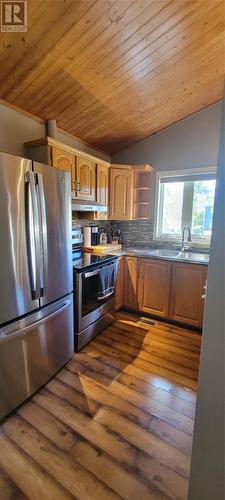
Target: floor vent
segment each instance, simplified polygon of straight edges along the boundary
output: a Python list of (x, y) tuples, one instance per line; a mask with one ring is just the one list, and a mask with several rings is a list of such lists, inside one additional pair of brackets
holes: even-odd
[(141, 317), (138, 321), (138, 323), (140, 323), (148, 325), (152, 327), (155, 327), (157, 324), (157, 322), (146, 317)]

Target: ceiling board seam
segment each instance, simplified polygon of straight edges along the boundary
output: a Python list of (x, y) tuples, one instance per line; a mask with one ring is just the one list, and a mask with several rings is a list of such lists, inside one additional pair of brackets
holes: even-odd
[[(142, 132), (144, 129), (144, 122), (145, 124), (147, 123), (148, 125), (149, 120), (152, 124), (154, 117), (154, 116), (152, 112), (150, 111), (148, 111), (148, 116), (149, 116), (147, 120), (141, 122)], [(111, 130), (110, 128), (111, 133), (116, 130), (118, 129), (119, 131), (119, 126), (121, 129), (121, 123), (118, 119), (117, 121), (118, 125), (115, 129), (115, 127)], [(95, 133), (101, 134), (101, 130), (95, 129)], [(103, 130), (107, 129), (107, 124), (104, 124), (104, 127), (102, 127), (102, 131)], [(217, 81), (217, 77), (215, 81), (215, 78), (213, 74), (212, 78), (212, 82)], [(158, 108), (156, 107), (155, 115), (158, 116)], [(221, 93), (220, 97), (217, 98), (220, 99), (222, 94), (222, 89), (223, 85), (221, 85)], [(198, 92), (201, 94), (201, 90), (200, 88)], [(207, 88), (208, 86), (208, 81), (206, 84)], [(183, 99), (183, 96), (181, 96), (180, 99)], [(132, 119), (129, 115), (129, 119), (132, 120)], [(91, 133), (87, 134), (88, 136), (92, 133), (90, 132)], [(221, 77), (222, 79), (223, 81), (223, 77)], [(205, 107), (206, 105), (202, 106)], [(172, 100), (171, 102), (173, 102)], [(89, 140), (88, 138), (87, 140)], [(147, 126), (146, 127), (147, 129)]]
[[(154, 117), (154, 116), (152, 113), (151, 107), (150, 109), (145, 108), (145, 117), (147, 113), (150, 116), (146, 119), (141, 121), (141, 125), (143, 129), (145, 123), (147, 122), (148, 124), (149, 120), (151, 123)], [(158, 107), (160, 104), (160, 102), (155, 105), (156, 110), (155, 114), (158, 115), (159, 111), (158, 112)], [(107, 122), (104, 122), (104, 124), (102, 127), (102, 128), (104, 131), (107, 126)], [(132, 114), (129, 114), (129, 116), (128, 120), (131, 121), (132, 121), (133, 117)], [(102, 131), (98, 128), (95, 128), (95, 133), (99, 133)], [(215, 79), (213, 74), (212, 76), (212, 80), (214, 81), (217, 81), (218, 77), (216, 77), (216, 80)], [(172, 97), (176, 92), (176, 88), (175, 88), (172, 94)], [(82, 133), (82, 129), (80, 126), (80, 133)], [(179, 88), (181, 86), (178, 84), (177, 88)], [(201, 89), (199, 89), (199, 92), (201, 92)], [(206, 85), (208, 86), (208, 81)], [(187, 96), (183, 96), (181, 98), (185, 97)], [(118, 122), (121, 123), (121, 122), (122, 121)], [(90, 121), (89, 124), (90, 126)]]
[[(84, 12), (71, 26), (68, 31), (64, 32), (64, 33), (56, 43), (55, 45), (57, 45), (61, 43), (66, 36), (68, 36), (68, 33), (73, 31), (77, 23), (83, 20), (88, 12), (98, 4), (97, 0), (92, 5), (88, 7), (87, 11)], [(103, 13), (107, 11), (109, 7), (107, 6), (105, 10), (106, 11), (101, 12), (101, 13), (98, 18), (94, 20), (93, 24), (89, 24), (88, 28), (88, 32), (102, 16)], [(29, 84), (18, 94), (17, 98), (19, 98), (29, 86)], [(39, 66), (44, 61), (40, 60), (37, 63), (35, 70), (37, 70)], [(44, 53), (44, 59), (48, 58), (49, 54), (47, 51), (45, 55)], [(67, 49), (68, 50), (70, 50), (73, 45), (73, 44), (75, 42), (71, 43)], [(39, 76), (43, 76), (43, 73), (44, 75), (46, 71), (45, 68)], [(117, 2), (116, 1), (111, 4), (113, 5)], [(80, 41), (80, 39), (77, 40)]]
[[(179, 119), (171, 124), (167, 125), (161, 129), (159, 129), (152, 133), (134, 142), (133, 142), (126, 146), (122, 146), (122, 148), (118, 150), (117, 150), (115, 154), (119, 153), (135, 145), (145, 141), (160, 133), (165, 131), (170, 128), (177, 125), (182, 122), (189, 119), (193, 116), (198, 114), (207, 109), (221, 102), (222, 102), (222, 97), (213, 102), (208, 106), (202, 107), (193, 113), (191, 113), (183, 118)], [(110, 153), (112, 155), (115, 153), (111, 150)]]
[[(80, 19), (82, 19), (87, 13), (90, 9), (90, 7), (89, 6), (85, 12), (86, 13), (82, 13), (81, 17), (75, 20), (70, 28), (70, 30), (74, 29), (74, 27)], [(64, 13), (64, 17), (67, 13), (68, 14), (69, 11), (74, 9), (74, 5), (72, 3)], [(65, 31), (55, 43), (57, 45), (59, 41), (63, 39), (65, 37), (65, 33), (66, 33)], [(39, 64), (40, 64), (40, 59), (39, 59), (34, 66), (35, 69), (37, 69)], [(20, 97), (21, 94), (23, 94), (27, 87), (25, 87), (17, 97)], [(49, 48), (45, 53), (43, 57), (44, 57), (48, 56), (49, 52)], [(25, 76), (26, 78), (26, 72), (21, 78), (22, 82)], [(9, 93), (11, 89), (9, 89), (8, 91), (7, 89), (7, 94)], [(97, 4), (97, 0), (96, 0), (93, 5)], [(28, 50), (30, 51), (30, 47)], [(48, 34), (49, 36), (49, 31)]]
[[(127, 82), (131, 80), (132, 82), (132, 75), (130, 78), (126, 80), (116, 87), (112, 89), (108, 95), (110, 96), (111, 95)], [(87, 110), (91, 111), (92, 107), (91, 109), (88, 105), (87, 107), (82, 109), (82, 113), (81, 111), (76, 117), (77, 118)], [(153, 71), (154, 71), (159, 68), (161, 64), (161, 62), (159, 66), (157, 66), (148, 73), (145, 76), (145, 77)], [(73, 102), (69, 104), (69, 105), (66, 109), (68, 110), (73, 104)], [(103, 97), (102, 95), (101, 98), (106, 97), (108, 97), (106, 93)], [(193, 43), (191, 42), (185, 49), (191, 45)], [(176, 58), (179, 53), (178, 51), (176, 54)], [(181, 52), (183, 52), (184, 49), (183, 48)], [(125, 91), (126, 89), (128, 87), (125, 87)]]
[[(168, 60), (165, 62), (161, 63), (157, 66), (149, 71), (148, 73), (143, 76), (143, 78), (147, 79), (148, 75), (153, 72), (156, 71), (160, 72), (160, 66), (165, 65), (163, 64), (168, 64)], [(128, 95), (128, 91), (129, 87), (127, 84), (120, 92), (120, 93), (117, 93), (116, 98), (118, 100), (120, 99), (121, 93), (125, 93)], [(182, 56), (183, 50), (181, 52), (177, 52), (175, 56), (173, 57), (178, 57), (178, 59), (176, 62), (176, 66), (181, 59), (184, 60), (184, 56)], [(124, 84), (129, 80), (127, 80), (117, 87), (117, 91), (118, 90), (125, 85)], [(108, 102), (108, 101), (103, 102), (105, 103), (99, 103), (100, 108), (102, 105), (106, 106)], [(219, 36), (222, 38), (223, 34), (221, 32)], [(93, 110), (90, 108), (88, 108), (90, 113)], [(145, 98), (145, 94), (142, 93), (142, 97)], [(202, 50), (203, 52), (204, 48), (202, 46), (200, 50)], [(83, 109), (82, 114), (87, 110)], [(76, 115), (75, 118), (79, 118), (79, 115)], [(193, 44), (191, 43), (187, 46), (189, 47)], [(196, 62), (195, 60), (195, 64), (198, 64), (198, 59)], [(134, 97), (130, 97), (131, 102), (133, 98)], [(144, 91), (144, 92), (148, 93), (148, 90)], [(215, 43), (215, 40), (213, 40), (212, 43)], [(113, 93), (113, 91), (112, 90), (112, 95), (115, 91), (115, 88)], [(96, 107), (95, 112), (98, 111)], [(189, 53), (187, 57), (190, 57)], [(113, 95), (112, 100), (114, 97)], [(192, 54), (191, 57), (193, 57)], [(221, 24), (220, 22), (219, 25)], [(129, 104), (128, 102), (127, 105)], [(71, 104), (70, 107), (72, 106)]]
[[(107, 29), (112, 25), (114, 21), (112, 22), (108, 25), (106, 29)], [(44, 69), (43, 72), (42, 71), (41, 76), (43, 76), (46, 72)], [(70, 45), (67, 49), (68, 52), (70, 50), (72, 45)], [(88, 46), (88, 42), (83, 49), (83, 50), (87, 48)], [(136, 0), (130, 5), (136, 4), (135, 3), (138, 1)], [(61, 84), (64, 80), (66, 80), (67, 77), (65, 77), (62, 81), (62, 82), (60, 81)], [(69, 65), (70, 67), (70, 63), (67, 67), (67, 72), (69, 71), (68, 68)], [(105, 30), (104, 30), (99, 34), (101, 35)], [(92, 43), (98, 38), (97, 36)], [(87, 61), (85, 61), (85, 64), (87, 64)], [(118, 17), (119, 17), (122, 15), (120, 14)], [(42, 112), (42, 109), (39, 111)], [(117, 3), (116, 1), (113, 5), (116, 3)], [(72, 77), (72, 73), (70, 76)], [(95, 24), (91, 25), (94, 26), (94, 25)], [(66, 87), (69, 88), (69, 87), (70, 86)], [(59, 75), (59, 70), (58, 73)], [(101, 16), (100, 17), (101, 19)]]
[[(126, 41), (130, 39), (133, 34), (134, 34), (140, 30), (145, 24), (144, 22), (143, 26), (142, 24), (140, 29), (140, 27), (130, 36), (129, 36), (124, 40)], [(116, 46), (110, 53), (110, 54), (116, 50), (119, 46)], [(173, 2), (173, 0), (172, 0), (168, 2), (167, 6)], [(132, 21), (136, 19), (141, 14), (138, 14)], [(65, 90), (67, 90), (66, 91), (70, 89), (69, 84)], [(149, 8), (149, 6), (143, 11), (142, 12), (142, 13)], [(78, 97), (79, 98), (79, 90), (78, 92), (78, 96), (77, 98), (76, 96), (76, 101)], [(135, 0), (135, 2), (131, 4), (133, 5), (137, 2)], [(128, 23), (125, 27), (129, 24), (131, 23)], [(153, 2), (156, 0), (153, 0), (152, 4)], [(79, 67), (75, 69), (79, 69)], [(73, 74), (72, 72), (71, 77)], [(97, 62), (99, 60), (98, 58)], [(67, 106), (70, 107), (70, 106), (71, 105)], [(160, 10), (162, 10), (161, 8)], [(101, 59), (103, 59), (102, 57)], [(151, 19), (152, 21), (152, 18)]]
[[(43, 12), (40, 12), (40, 14), (36, 20), (35, 19), (35, 24), (33, 28), (35, 32), (35, 27), (36, 25), (40, 25), (40, 18), (41, 20), (43, 16)], [(27, 49), (27, 50), (21, 57), (21, 59), (25, 59), (23, 58), (26, 57), (26, 53), (27, 55), (30, 51), (32, 47), (29, 46)], [(8, 73), (5, 75), (5, 79), (4, 76), (0, 81), (0, 82), (6, 79), (7, 79), (11, 72), (11, 68)], [(44, 13), (48, 8), (47, 3), (45, 2), (43, 2), (43, 5), (45, 6)], [(14, 82), (14, 86), (16, 84), (17, 82)], [(9, 91), (7, 88), (7, 92)], [(25, 73), (26, 75), (26, 72)], [(3, 96), (4, 98), (4, 95)]]

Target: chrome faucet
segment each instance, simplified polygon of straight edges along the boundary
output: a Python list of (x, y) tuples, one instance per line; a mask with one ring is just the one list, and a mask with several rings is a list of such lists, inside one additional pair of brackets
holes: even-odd
[(187, 229), (188, 233), (188, 237), (187, 241), (189, 244), (192, 240), (191, 235), (191, 230), (189, 226), (184, 226), (182, 232), (182, 236), (181, 249), (182, 253), (185, 249), (188, 249), (190, 245), (186, 243), (186, 246), (184, 241), (185, 239), (185, 233)]

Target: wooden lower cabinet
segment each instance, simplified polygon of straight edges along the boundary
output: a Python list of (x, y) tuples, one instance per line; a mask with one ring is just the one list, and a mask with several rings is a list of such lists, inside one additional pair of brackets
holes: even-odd
[(128, 308), (138, 310), (137, 284), (137, 265), (138, 259), (134, 257), (124, 257), (123, 268), (123, 306)]
[(124, 257), (119, 257), (118, 260), (118, 265), (117, 278), (115, 296), (115, 309), (116, 311), (120, 309), (122, 307), (123, 303), (123, 273), (124, 261)]
[(169, 315), (170, 319), (191, 325), (198, 328), (202, 327), (204, 308), (204, 301), (202, 298), (204, 291), (204, 285), (206, 284), (207, 274), (207, 266), (185, 263), (174, 263), (173, 266)]
[(169, 309), (170, 286), (171, 276), (171, 265), (168, 261), (148, 259), (140, 259), (139, 266), (138, 295), (139, 309), (144, 312), (165, 318), (168, 317)]
[(197, 328), (201, 328), (203, 323), (204, 303), (202, 296), (204, 292), (204, 286), (206, 282), (208, 269), (206, 265), (202, 265), (187, 263), (179, 263), (155, 259), (128, 257), (119, 258), (115, 305), (117, 311), (121, 306), (159, 317), (189, 325)]

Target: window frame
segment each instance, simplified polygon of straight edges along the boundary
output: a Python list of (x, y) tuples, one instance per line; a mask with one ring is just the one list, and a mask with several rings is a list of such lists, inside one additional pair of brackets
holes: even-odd
[[(182, 177), (193, 176), (201, 174), (205, 175), (210, 174), (215, 174), (216, 179), (217, 166), (208, 166), (206, 167), (201, 167), (194, 169), (177, 170), (163, 171), (156, 172), (155, 197), (154, 222), (153, 239), (159, 241), (163, 242), (167, 242), (180, 243), (181, 239), (181, 234), (176, 234), (172, 235), (168, 234), (164, 234), (163, 236), (158, 236), (158, 229), (160, 221), (159, 219), (160, 215), (160, 179), (164, 177)], [(192, 244), (197, 246), (201, 246), (208, 247), (210, 244), (210, 238), (200, 237), (196, 237), (192, 235)], [(189, 225), (185, 219), (184, 214), (182, 214), (182, 226)], [(194, 182), (193, 180), (189, 182)], [(191, 196), (191, 193), (188, 195)], [(161, 222), (162, 224), (162, 217)], [(188, 191), (188, 185), (187, 188)]]

